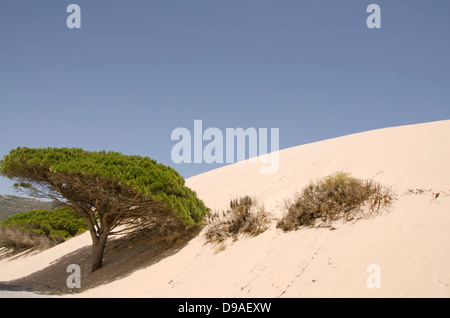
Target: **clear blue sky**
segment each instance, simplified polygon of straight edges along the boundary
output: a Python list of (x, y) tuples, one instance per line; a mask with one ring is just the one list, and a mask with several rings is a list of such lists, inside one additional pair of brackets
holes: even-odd
[[(170, 139), (171, 131), (179, 126), (192, 129), (194, 119), (202, 119), (204, 127), (280, 128), (280, 149), (367, 130), (450, 118), (450, 1), (309, 0), (153, 0), (141, 1), (119, 0), (48, 0), (44, 1), (0, 0), (0, 158), (19, 146), (36, 147), (79, 147), (89, 150), (108, 150), (151, 157), (176, 169), (186, 178), (219, 166), (204, 164), (173, 164), (170, 151), (176, 142)], [(68, 29), (66, 7), (74, 2), (81, 7), (81, 29)], [(381, 7), (381, 29), (368, 29), (366, 7), (374, 2)], [(0, 177), (0, 194), (10, 194), (11, 181)]]

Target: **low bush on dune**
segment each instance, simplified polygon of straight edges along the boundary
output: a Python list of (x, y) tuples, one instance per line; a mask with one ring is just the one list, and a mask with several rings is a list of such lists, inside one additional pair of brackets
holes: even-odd
[(329, 222), (341, 219), (348, 221), (358, 217), (369, 216), (383, 208), (389, 206), (396, 197), (390, 188), (387, 188), (371, 180), (363, 180), (357, 179), (346, 173), (339, 172), (308, 185), (291, 201), (286, 201), (286, 215), (278, 222), (277, 227), (285, 231), (295, 230), (302, 226), (314, 226), (316, 221), (320, 220), (324, 222)]
[(238, 235), (245, 234), (252, 236), (257, 236), (267, 229), (271, 220), (270, 214), (266, 212), (263, 208), (258, 207), (255, 200), (248, 196), (245, 196), (238, 199), (231, 200), (230, 204), (230, 208), (226, 211), (211, 213), (207, 216), (206, 221), (207, 226), (206, 235), (207, 241), (211, 243), (220, 243), (229, 238), (237, 239)]
[(60, 243), (87, 230), (87, 225), (84, 219), (69, 208), (61, 208), (54, 210), (36, 210), (17, 214), (0, 223), (0, 245), (9, 247), (24, 248), (36, 247), (37, 248), (46, 248)]
[(51, 239), (41, 234), (31, 231), (27, 231), (20, 228), (13, 226), (9, 227), (1, 226), (0, 224), (0, 247), (4, 247), (11, 248), (17, 252), (21, 251), (23, 249), (33, 248), (41, 250), (44, 250), (53, 246), (61, 242), (57, 239)]

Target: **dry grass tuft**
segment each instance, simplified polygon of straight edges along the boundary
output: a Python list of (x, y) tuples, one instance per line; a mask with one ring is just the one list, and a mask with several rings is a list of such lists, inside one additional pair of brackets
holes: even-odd
[(381, 185), (372, 180), (362, 180), (354, 178), (347, 173), (340, 172), (326, 177), (315, 183), (311, 183), (303, 189), (301, 193), (298, 193), (293, 201), (286, 201), (285, 205), (287, 212), (285, 216), (278, 222), (277, 227), (285, 231), (295, 230), (302, 226), (314, 226), (316, 221), (331, 222), (339, 219), (343, 219), (349, 221), (357, 217), (365, 217), (369, 216), (383, 208), (389, 206), (396, 197), (392, 190)]
[(251, 236), (256, 236), (264, 232), (268, 227), (271, 221), (271, 215), (262, 208), (257, 206), (255, 200), (248, 196), (241, 197), (242, 198), (231, 200), (230, 205), (230, 210), (218, 212), (208, 214), (206, 218), (207, 229), (206, 234), (207, 243), (221, 243), (230, 238), (236, 239), (241, 234), (245, 234)]
[(32, 248), (33, 249), (43, 250), (47, 249), (64, 241), (65, 240), (58, 237), (53, 238), (47, 237), (43, 235), (32, 231), (28, 231), (14, 226), (8, 226), (8, 227), (0, 225), (0, 246), (11, 248), (15, 250), (20, 250)]

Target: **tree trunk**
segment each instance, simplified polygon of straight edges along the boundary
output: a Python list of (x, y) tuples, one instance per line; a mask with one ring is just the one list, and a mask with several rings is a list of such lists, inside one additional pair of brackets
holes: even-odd
[(97, 239), (93, 241), (93, 259), (91, 272), (93, 272), (101, 268), (103, 259), (104, 250), (106, 245), (108, 234), (108, 232), (100, 234), (101, 235), (97, 237)]

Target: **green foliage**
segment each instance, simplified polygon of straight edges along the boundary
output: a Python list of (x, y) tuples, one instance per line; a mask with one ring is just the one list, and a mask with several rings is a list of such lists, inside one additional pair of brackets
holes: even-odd
[(167, 208), (175, 211), (186, 225), (200, 224), (208, 211), (202, 201), (198, 199), (195, 192), (185, 186), (183, 177), (173, 169), (147, 157), (129, 156), (114, 152), (91, 152), (76, 148), (50, 148), (40, 149), (18, 148), (11, 151), (0, 163), (0, 173), (10, 178), (15, 178), (21, 181), (34, 179), (36, 170), (41, 174), (51, 173), (82, 174), (92, 175), (113, 180), (124, 186), (129, 186), (145, 195), (149, 195), (156, 200), (164, 203)]
[(277, 227), (287, 231), (296, 229), (301, 226), (313, 226), (318, 219), (324, 222), (330, 222), (342, 218), (348, 221), (358, 216), (366, 216), (378, 211), (382, 208), (390, 205), (395, 196), (391, 190), (380, 185), (372, 180), (362, 180), (354, 178), (347, 173), (340, 172), (326, 177), (305, 187), (296, 197), (293, 202), (286, 202), (287, 214), (278, 222)]
[(87, 230), (87, 225), (84, 219), (68, 207), (52, 210), (38, 210), (17, 214), (0, 223), (1, 226), (13, 228), (24, 231), (37, 233), (58, 242), (62, 241), (82, 233)]

